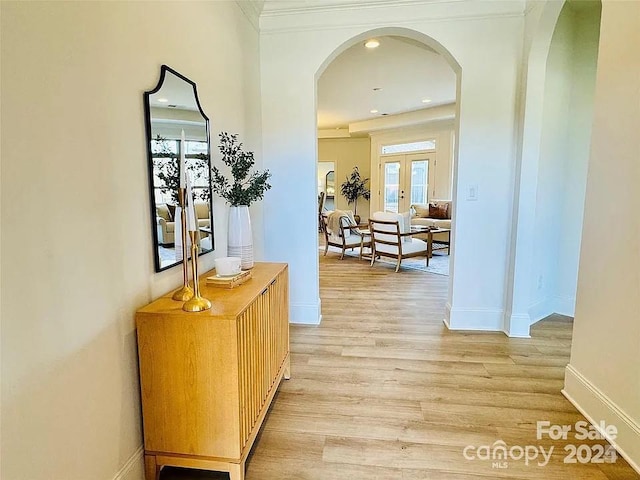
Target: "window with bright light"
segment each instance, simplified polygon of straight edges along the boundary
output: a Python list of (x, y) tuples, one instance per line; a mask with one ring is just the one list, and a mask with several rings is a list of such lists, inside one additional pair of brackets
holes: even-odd
[(384, 154), (392, 154), (412, 152), (418, 151), (429, 150), (436, 150), (436, 140), (427, 140), (423, 141), (407, 143), (382, 146), (381, 153)]

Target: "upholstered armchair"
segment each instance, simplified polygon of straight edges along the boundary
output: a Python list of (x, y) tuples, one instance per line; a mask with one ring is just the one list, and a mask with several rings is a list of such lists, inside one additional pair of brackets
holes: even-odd
[(345, 212), (337, 211), (333, 211), (327, 216), (321, 215), (325, 240), (325, 248), (324, 255), (326, 256), (329, 246), (332, 246), (341, 249), (340, 259), (343, 260), (346, 249), (360, 248), (359, 258), (362, 258), (362, 248), (371, 246), (370, 237), (360, 231), (352, 217)]
[(376, 259), (382, 256), (396, 259), (397, 262), (395, 271), (398, 272), (401, 264), (402, 259), (420, 256), (425, 256), (428, 263), (428, 244), (421, 240), (411, 237), (411, 220), (409, 214), (401, 215), (401, 214), (386, 212), (375, 212), (369, 221), (369, 229), (371, 233), (372, 252), (371, 261), (371, 266), (373, 266)]
[(156, 224), (158, 240), (158, 244), (165, 246), (174, 244), (175, 240), (175, 223), (173, 219), (173, 216), (166, 204), (160, 204), (156, 206)]

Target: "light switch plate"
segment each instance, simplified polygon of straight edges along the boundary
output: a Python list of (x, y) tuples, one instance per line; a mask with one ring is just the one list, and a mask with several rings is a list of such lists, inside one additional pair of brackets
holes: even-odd
[(467, 200), (470, 201), (477, 201), (478, 199), (478, 185), (476, 184), (472, 184), (468, 186), (467, 195)]

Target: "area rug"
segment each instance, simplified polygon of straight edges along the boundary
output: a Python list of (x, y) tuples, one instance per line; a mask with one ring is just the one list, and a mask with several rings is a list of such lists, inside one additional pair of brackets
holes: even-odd
[[(428, 268), (425, 266), (425, 257), (419, 257), (404, 259), (401, 264), (400, 270), (405, 269), (417, 270), (430, 273), (447, 276), (449, 275), (449, 255), (443, 254), (438, 252), (434, 252), (433, 257), (430, 259)], [(382, 257), (376, 260), (374, 267), (387, 268), (391, 270), (395, 269), (396, 261), (391, 259)], [(354, 257), (359, 258), (359, 247), (352, 250), (347, 250), (344, 256)], [(327, 255), (340, 255), (341, 249), (330, 246)], [(320, 246), (321, 255), (324, 251), (324, 246)]]

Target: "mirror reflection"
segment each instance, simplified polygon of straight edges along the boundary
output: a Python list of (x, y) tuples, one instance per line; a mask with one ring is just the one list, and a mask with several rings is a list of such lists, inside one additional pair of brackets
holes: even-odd
[[(191, 182), (199, 237), (200, 255), (213, 251), (212, 197), (209, 183), (210, 165), (210, 144), (208, 119), (200, 107), (195, 83), (163, 64), (159, 84), (153, 91), (145, 93), (145, 102), (150, 173), (155, 260), (156, 271), (164, 270), (182, 262), (180, 219), (176, 212), (180, 174), (179, 167), (179, 159), (183, 148), (185, 153), (185, 166)], [(182, 132), (184, 132), (185, 143), (182, 142)]]
[(335, 194), (335, 173), (332, 169), (332, 171), (330, 171), (326, 174), (325, 187), (327, 198), (334, 198)]

